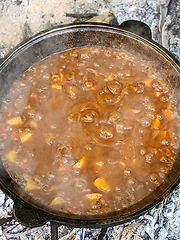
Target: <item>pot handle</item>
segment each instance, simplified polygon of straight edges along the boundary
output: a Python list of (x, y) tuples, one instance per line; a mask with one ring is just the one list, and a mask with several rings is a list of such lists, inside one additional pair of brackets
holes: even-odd
[(119, 28), (123, 29), (136, 34), (139, 36), (140, 36), (148, 40), (152, 41), (152, 33), (150, 27), (146, 24), (140, 21), (134, 20), (127, 20), (129, 21), (124, 21), (123, 23), (119, 25)]
[(43, 225), (49, 221), (50, 221), (50, 219), (47, 214), (44, 213), (26, 204), (21, 201), (16, 200), (14, 203), (13, 210), (13, 214), (14, 216), (16, 221), (17, 221), (23, 225), (30, 227), (38, 227)]

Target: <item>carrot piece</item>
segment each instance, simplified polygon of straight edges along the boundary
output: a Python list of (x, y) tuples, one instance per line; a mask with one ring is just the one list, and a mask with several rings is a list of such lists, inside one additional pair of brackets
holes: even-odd
[(171, 140), (173, 136), (171, 128), (169, 128), (167, 132), (168, 132), (169, 137)]
[(31, 93), (31, 96), (30, 97), (34, 99), (38, 98), (36, 97), (38, 96), (34, 93)]
[(163, 139), (165, 139), (167, 134), (167, 132), (166, 131), (162, 131), (159, 133), (159, 137)]
[(92, 90), (96, 90), (97, 88), (97, 86), (95, 86), (91, 87)]
[(136, 114), (140, 112), (140, 110), (135, 109), (131, 109), (129, 110), (131, 114)]
[(89, 79), (85, 76), (84, 75), (83, 79), (86, 83), (88, 80)]
[(13, 129), (11, 133), (11, 139), (18, 139), (18, 133), (17, 129)]
[(171, 153), (168, 147), (167, 149), (166, 147), (165, 151), (165, 155), (168, 157), (172, 156), (171, 155)]

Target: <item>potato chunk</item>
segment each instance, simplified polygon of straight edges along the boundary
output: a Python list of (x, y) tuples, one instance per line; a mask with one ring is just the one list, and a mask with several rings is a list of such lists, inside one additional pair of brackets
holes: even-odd
[(41, 187), (36, 184), (31, 182), (30, 180), (29, 182), (27, 182), (25, 187), (25, 191), (32, 190), (40, 189)]
[(85, 197), (90, 200), (99, 200), (103, 195), (99, 193), (92, 193), (90, 194), (86, 194)]
[(85, 162), (85, 158), (83, 157), (72, 167), (75, 168), (80, 168), (78, 169), (82, 168)]
[(7, 124), (14, 126), (22, 125), (23, 123), (23, 122), (20, 116), (16, 116), (7, 120)]
[(5, 154), (6, 159), (11, 162), (15, 162), (16, 156), (16, 152), (13, 150), (11, 150)]
[(24, 143), (30, 140), (32, 136), (32, 133), (30, 132), (25, 131), (20, 133), (19, 132), (19, 136), (22, 143)]
[(55, 197), (57, 198), (54, 198), (50, 205), (53, 206), (60, 205), (64, 203), (66, 201), (60, 197)]
[(55, 89), (62, 90), (62, 85), (60, 84), (55, 83), (51, 85), (52, 89)]
[(60, 75), (53, 75), (52, 77), (52, 81), (51, 85), (52, 89), (62, 90), (63, 75), (61, 72)]
[(104, 177), (100, 177), (98, 178), (94, 181), (94, 185), (101, 190), (108, 192), (110, 191), (110, 187), (107, 183)]
[(156, 95), (157, 97), (161, 95), (161, 92), (157, 91), (156, 90)]

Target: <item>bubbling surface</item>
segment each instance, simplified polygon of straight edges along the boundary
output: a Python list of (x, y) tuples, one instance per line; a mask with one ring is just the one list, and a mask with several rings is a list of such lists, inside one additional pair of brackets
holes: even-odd
[(133, 56), (125, 52), (110, 49), (95, 47), (84, 47), (86, 48), (75, 49), (49, 57), (31, 68), (16, 82), (5, 99), (1, 109), (0, 128), (0, 146), (2, 150), (2, 157), (5, 168), (10, 175), (20, 186), (26, 192), (37, 201), (55, 210), (80, 215), (94, 215), (117, 211), (139, 202), (157, 188), (164, 180), (172, 167), (177, 155), (180, 134), (179, 129), (180, 120), (176, 100), (172, 95), (166, 83), (160, 77), (157, 72)]

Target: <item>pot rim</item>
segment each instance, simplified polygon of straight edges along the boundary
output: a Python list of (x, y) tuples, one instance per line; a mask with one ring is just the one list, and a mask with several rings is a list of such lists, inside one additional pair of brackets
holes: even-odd
[(135, 33), (125, 30), (122, 28), (118, 26), (112, 26), (107, 24), (93, 23), (80, 23), (76, 24), (68, 24), (54, 27), (51, 29), (45, 30), (38, 33), (30, 38), (25, 40), (21, 42), (10, 51), (4, 58), (0, 59), (0, 71), (5, 67), (12, 58), (19, 54), (19, 52), (32, 45), (48, 37), (50, 37), (57, 34), (57, 32), (60, 32), (60, 34), (64, 31), (71, 30), (71, 31), (75, 30), (78, 31), (83, 29), (84, 27), (86, 30), (97, 29), (102, 30), (105, 32), (114, 32), (114, 30), (117, 34), (118, 32), (127, 36), (134, 39), (139, 40), (160, 53), (166, 60), (170, 61), (170, 62), (174, 68), (177, 68), (178, 73), (180, 70), (180, 62), (176, 59), (174, 55), (165, 48), (153, 40), (144, 38)]

